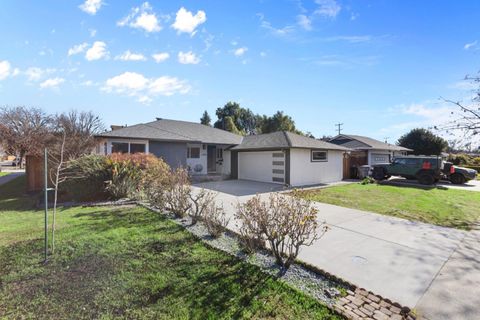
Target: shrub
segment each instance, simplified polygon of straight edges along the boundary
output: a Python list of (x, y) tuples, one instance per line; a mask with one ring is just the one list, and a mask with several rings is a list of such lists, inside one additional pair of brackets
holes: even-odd
[(206, 227), (209, 233), (212, 237), (217, 238), (225, 231), (228, 225), (229, 221), (226, 215), (222, 206), (217, 206), (214, 202), (210, 202), (205, 208), (204, 221)]
[(308, 246), (321, 237), (327, 230), (327, 226), (323, 223), (322, 233), (317, 233), (317, 229), (319, 225), (317, 221), (317, 209), (313, 207), (311, 201), (305, 200), (296, 196), (298, 192), (294, 191), (293, 196), (286, 196), (276, 193), (270, 195), (268, 201), (263, 201), (258, 195), (248, 201), (244, 204), (238, 206), (236, 216), (244, 227), (244, 236), (256, 239), (265, 239), (275, 257), (277, 263), (281, 268), (281, 274), (285, 273), (298, 255), (301, 246)]
[(237, 227), (240, 243), (242, 247), (247, 254), (251, 254), (264, 246), (263, 232), (259, 223), (260, 219), (259, 217), (251, 218), (255, 215), (264, 215), (267, 210), (266, 203), (261, 201), (260, 197), (256, 196), (242, 205), (238, 203), (235, 217), (236, 219), (241, 222)]
[(189, 210), (191, 205), (190, 201), (191, 193), (192, 192), (189, 179), (187, 170), (183, 168), (178, 168), (170, 174), (168, 179), (166, 180), (165, 191), (165, 199), (166, 209), (172, 213), (176, 216), (181, 218), (185, 217)]
[(195, 225), (200, 219), (204, 218), (206, 210), (211, 206), (214, 201), (215, 195), (213, 192), (208, 191), (202, 188), (198, 193), (191, 192), (189, 196), (190, 198), (190, 205), (188, 213), (192, 220), (192, 225)]
[(369, 176), (368, 176), (364, 178), (363, 178), (361, 182), (359, 183), (362, 185), (372, 184), (376, 182), (374, 178)]

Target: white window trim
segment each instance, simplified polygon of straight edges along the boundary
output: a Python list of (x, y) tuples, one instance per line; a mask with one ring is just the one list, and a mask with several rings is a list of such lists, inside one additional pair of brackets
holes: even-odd
[[(310, 155), (311, 157), (311, 162), (328, 162), (328, 150), (311, 149)], [(314, 160), (313, 155), (314, 152), (324, 152), (326, 155), (326, 159), (322, 160)]]
[[(199, 145), (200, 146), (192, 145), (191, 146), (187, 146), (187, 157), (185, 158), (190, 159), (200, 159), (201, 157), (202, 147)], [(199, 156), (197, 157), (193, 157), (189, 156), (191, 155), (191, 150), (193, 148), (195, 148), (199, 149), (199, 154), (198, 152)]]
[(130, 155), (130, 145), (131, 143), (136, 144), (145, 144), (145, 153), (148, 154), (149, 152), (149, 141), (147, 140), (143, 140), (123, 139), (111, 139), (113, 140), (109, 140), (107, 144), (107, 152), (108, 154), (112, 154), (112, 143), (128, 143), (128, 152)]

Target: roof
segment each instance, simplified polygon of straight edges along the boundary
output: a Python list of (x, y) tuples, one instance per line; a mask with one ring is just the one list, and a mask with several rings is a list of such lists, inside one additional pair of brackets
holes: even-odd
[(402, 151), (411, 151), (413, 150), (403, 147), (387, 143), (371, 138), (357, 135), (353, 135), (341, 134), (331, 139), (330, 142), (339, 145), (352, 149), (361, 150), (369, 149), (376, 150)]
[(217, 144), (236, 145), (242, 142), (242, 136), (234, 134), (230, 132), (197, 123), (183, 121), (164, 119), (159, 119), (156, 121), (130, 126), (96, 135), (97, 137), (123, 138), (157, 140), (164, 141), (193, 142), (212, 143)]
[(290, 148), (298, 148), (319, 149), (336, 150), (347, 151), (350, 149), (338, 145), (308, 137), (285, 131), (279, 131), (273, 133), (254, 135), (244, 137), (242, 143), (232, 148), (232, 150), (260, 150), (267, 149)]

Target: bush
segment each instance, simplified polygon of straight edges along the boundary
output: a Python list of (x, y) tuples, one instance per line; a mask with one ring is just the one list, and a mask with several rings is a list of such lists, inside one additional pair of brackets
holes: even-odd
[(265, 239), (275, 257), (277, 263), (281, 268), (281, 274), (285, 273), (298, 255), (301, 246), (308, 246), (318, 239), (327, 231), (327, 227), (323, 224), (323, 233), (317, 233), (317, 229), (319, 225), (317, 221), (317, 209), (313, 207), (311, 201), (305, 200), (298, 197), (295, 190), (292, 196), (286, 196), (276, 193), (270, 195), (268, 201), (263, 201), (258, 195), (248, 201), (244, 204), (238, 206), (236, 217), (242, 225), (240, 231), (243, 227), (243, 233), (242, 238), (251, 239), (247, 241), (254, 241)]
[(369, 176), (368, 176), (364, 178), (363, 178), (361, 182), (359, 183), (362, 185), (372, 184), (376, 182), (374, 178)]
[(213, 192), (208, 191), (202, 188), (198, 193), (191, 192), (189, 196), (190, 198), (190, 205), (188, 213), (192, 220), (192, 225), (194, 225), (200, 220), (205, 217), (205, 214), (209, 206), (211, 206), (214, 201), (215, 195)]
[(165, 188), (165, 193), (164, 195), (165, 199), (166, 209), (172, 213), (176, 216), (182, 218), (186, 216), (190, 208), (190, 197), (192, 192), (189, 179), (187, 170), (183, 168), (178, 168), (170, 174), (166, 181)]
[(205, 209), (204, 222), (207, 229), (209, 233), (212, 237), (217, 238), (225, 231), (228, 225), (229, 221), (226, 215), (222, 206), (217, 206), (214, 202), (210, 202)]

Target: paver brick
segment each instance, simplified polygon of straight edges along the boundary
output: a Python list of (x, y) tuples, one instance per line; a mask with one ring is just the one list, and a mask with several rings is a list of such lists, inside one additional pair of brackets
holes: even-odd
[(401, 310), (401, 309), (397, 307), (392, 305), (389, 309), (391, 309), (389, 310), (393, 312), (391, 313), (399, 314)]
[(366, 297), (372, 301), (378, 303), (380, 300), (381, 299), (377, 296), (373, 294), (370, 294)]
[(377, 320), (388, 320), (389, 318), (388, 316), (381, 312), (377, 310), (377, 311), (374, 312), (373, 318)]
[(359, 310), (363, 312), (366, 316), (371, 317), (373, 315), (373, 311), (371, 310), (369, 310), (363, 307), (359, 307), (361, 308)]
[(386, 308), (382, 307), (380, 310), (380, 311), (388, 316), (392, 315), (392, 312)]
[(362, 307), (368, 310), (373, 313), (376, 309), (376, 308), (369, 304), (366, 304)]

